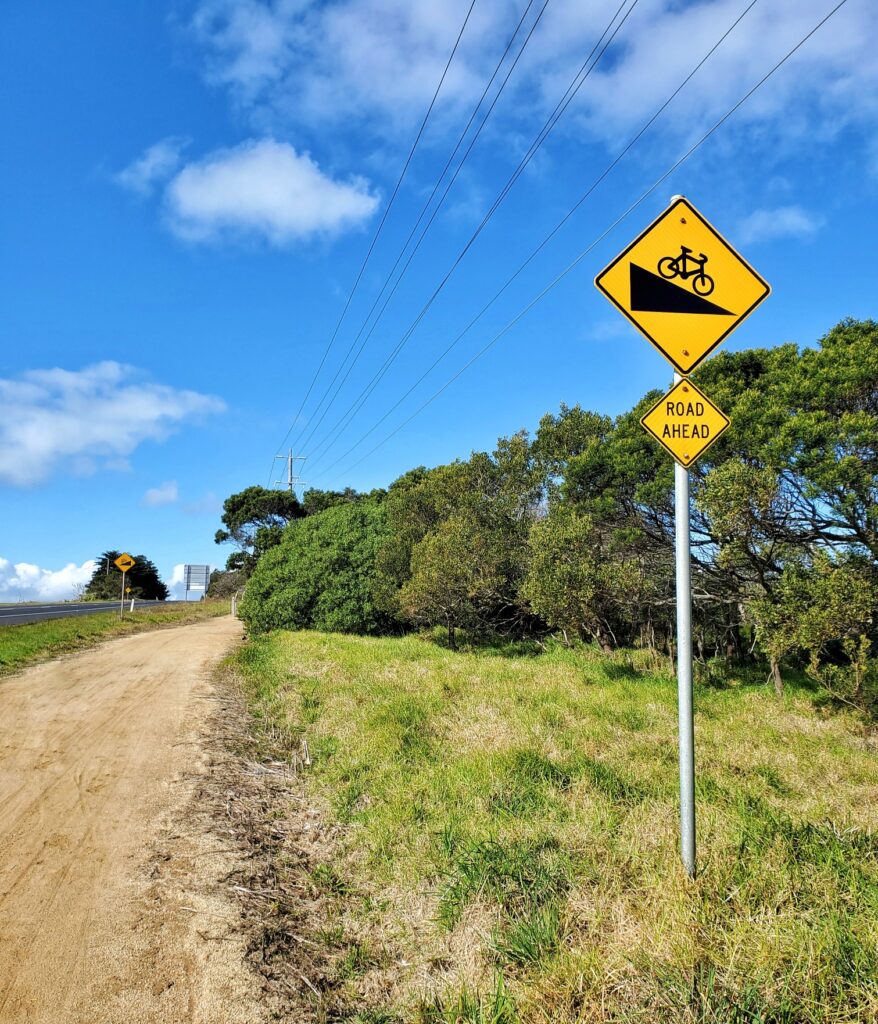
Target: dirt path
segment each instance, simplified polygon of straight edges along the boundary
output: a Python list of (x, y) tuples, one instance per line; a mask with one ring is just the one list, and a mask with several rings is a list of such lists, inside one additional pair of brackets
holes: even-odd
[(235, 911), (218, 890), (217, 883), (230, 867), (222, 840), (191, 810), (194, 789), (208, 762), (204, 741), (213, 701), (209, 670), (240, 636), (239, 622), (225, 618), (115, 640), (93, 651), (40, 666), (0, 682), (0, 1024), (250, 1024), (259, 1021), (258, 1004), (242, 956)]

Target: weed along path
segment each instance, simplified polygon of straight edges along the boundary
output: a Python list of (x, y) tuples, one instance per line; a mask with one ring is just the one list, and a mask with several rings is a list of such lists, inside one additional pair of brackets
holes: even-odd
[(97, 649), (33, 668), (0, 682), (0, 1023), (5, 1024), (183, 1024), (250, 1024), (259, 1020), (232, 920), (235, 912), (215, 892), (224, 869), (222, 841), (187, 811), (208, 765), (204, 742), (213, 707), (211, 669), (240, 638), (240, 623), (226, 617), (115, 640)]

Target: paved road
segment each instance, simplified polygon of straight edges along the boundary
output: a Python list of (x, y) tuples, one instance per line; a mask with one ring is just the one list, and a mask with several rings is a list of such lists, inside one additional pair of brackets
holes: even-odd
[[(47, 604), (22, 604), (0, 605), (0, 626), (30, 623), (57, 618), (91, 614), (119, 609), (119, 600), (108, 602), (71, 602)], [(156, 602), (147, 601), (135, 601), (135, 608), (156, 606)], [(180, 603), (168, 601), (159, 603), (164, 606)]]

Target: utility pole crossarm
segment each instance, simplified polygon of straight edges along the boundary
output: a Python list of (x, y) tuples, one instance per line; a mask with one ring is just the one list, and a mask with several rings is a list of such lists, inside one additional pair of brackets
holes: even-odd
[(294, 493), (295, 485), (304, 482), (301, 478), (297, 477), (294, 472), (294, 465), (295, 461), (306, 461), (306, 457), (298, 456), (294, 456), (292, 449), (289, 449), (287, 455), (276, 454), (275, 459), (281, 459), (285, 461), (287, 466), (287, 477), (285, 481), (277, 480), (275, 485), (282, 484), (288, 489), (291, 494)]

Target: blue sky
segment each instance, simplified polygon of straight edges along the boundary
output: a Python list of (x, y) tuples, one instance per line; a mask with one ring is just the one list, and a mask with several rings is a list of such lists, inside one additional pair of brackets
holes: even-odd
[[(471, 0), (219, 0), (65, 3), (12, 1), (3, 11), (0, 185), (0, 333), (0, 494), (6, 527), (0, 547), (0, 600), (69, 595), (98, 551), (111, 546), (150, 555), (168, 580), (183, 561), (222, 564), (228, 552), (212, 543), (222, 499), (237, 488), (270, 481), (269, 469), (320, 361), (463, 21)], [(578, 199), (747, 6), (749, 0), (637, 0), (608, 49), (375, 389), (330, 446), (323, 441), (399, 341), (480, 221), (605, 29), (617, 5), (550, 0), (490, 117), (402, 281), (334, 403), (307, 443), (317, 402), (347, 352), (521, 15), (527, 11), (513, 56), (544, 2), (477, 0), (426, 129), (313, 393), (292, 433), (307, 459), (298, 472), (315, 487), (382, 487), (408, 468), (467, 456), (568, 402), (615, 415), (670, 378), (669, 367), (598, 294), (591, 279), (677, 193), (685, 193), (770, 281), (774, 294), (726, 344), (731, 348), (814, 341), (841, 318), (873, 316), (878, 168), (878, 70), (874, 57), (878, 10), (871, 0), (851, 0), (724, 126), (479, 361), (380, 449), (370, 450), (429, 397), (607, 227), (835, 5), (829, 0), (757, 0), (708, 62), (532, 264), (408, 399), (347, 456), (339, 460), (401, 396)]]

